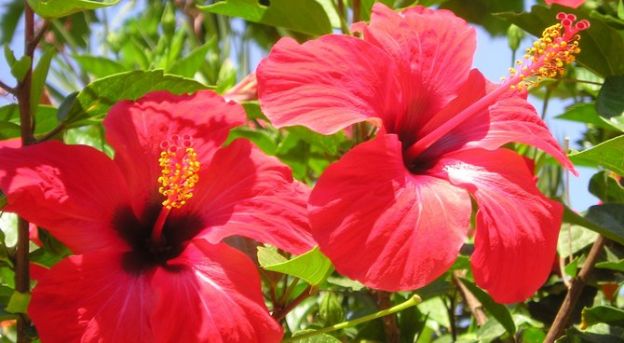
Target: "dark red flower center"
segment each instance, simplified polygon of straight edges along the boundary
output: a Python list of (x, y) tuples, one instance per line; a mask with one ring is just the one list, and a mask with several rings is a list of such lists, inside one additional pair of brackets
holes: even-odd
[(161, 143), (161, 152), (158, 162), (161, 169), (161, 175), (157, 180), (159, 185), (158, 192), (165, 198), (159, 203), (155, 199), (141, 218), (137, 218), (130, 208), (120, 209), (116, 214), (113, 225), (122, 238), (128, 242), (133, 250), (124, 256), (124, 268), (130, 273), (138, 273), (158, 265), (173, 270), (179, 267), (168, 264), (169, 260), (178, 256), (183, 250), (188, 241), (194, 237), (203, 227), (203, 223), (200, 218), (187, 213), (179, 214), (176, 210), (182, 207), (192, 198), (195, 185), (199, 180), (199, 174), (200, 165), (190, 136), (172, 135)]
[(113, 227), (132, 249), (123, 256), (123, 269), (130, 273), (138, 274), (158, 266), (174, 271), (179, 270), (179, 266), (168, 264), (168, 261), (178, 256), (192, 238), (196, 236), (204, 226), (203, 220), (198, 216), (186, 213), (182, 214), (171, 213), (163, 223), (160, 237), (156, 241), (151, 237), (162, 207), (158, 202), (154, 202), (139, 218), (130, 207), (121, 208), (117, 211), (113, 220)]

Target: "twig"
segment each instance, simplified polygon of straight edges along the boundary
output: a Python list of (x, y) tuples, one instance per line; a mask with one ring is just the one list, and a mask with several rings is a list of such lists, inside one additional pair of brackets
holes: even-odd
[(460, 277), (464, 276), (461, 270), (457, 270), (453, 272), (453, 280), (460, 292), (460, 294), (466, 303), (470, 311), (475, 319), (478, 326), (481, 326), (485, 324), (487, 320), (487, 317), (480, 302), (474, 295), (461, 281)]
[(354, 0), (352, 1), (353, 19), (353, 23), (359, 22), (360, 21), (361, 1), (359, 0)]
[(282, 320), (289, 312), (297, 306), (304, 300), (310, 296), (314, 295), (317, 291), (317, 289), (309, 285), (304, 291), (291, 302), (286, 306), (278, 311), (274, 312), (272, 316), (278, 321)]
[(64, 122), (59, 124), (55, 128), (48, 132), (37, 140), (37, 142), (41, 142), (46, 141), (54, 137), (58, 134), (62, 132), (65, 128)]
[[(391, 314), (382, 318), (384, 332), (385, 334), (386, 342), (391, 343), (398, 343), (400, 339), (400, 330), (397, 324), (396, 316), (393, 314)], [(390, 298), (390, 293), (382, 291), (375, 291), (374, 293), (377, 304), (380, 309), (389, 308), (393, 305), (392, 304)]]
[(572, 280), (571, 285), (561, 306), (545, 338), (544, 342), (551, 343), (561, 336), (564, 330), (568, 325), (573, 310), (578, 300), (587, 281), (589, 275), (592, 271), (595, 263), (604, 245), (605, 241), (604, 236), (599, 236), (592, 246), (592, 247), (577, 277)]
[(17, 90), (13, 87), (12, 87), (1, 81), (0, 82), (0, 88), (4, 90), (8, 93), (15, 95), (16, 91)]

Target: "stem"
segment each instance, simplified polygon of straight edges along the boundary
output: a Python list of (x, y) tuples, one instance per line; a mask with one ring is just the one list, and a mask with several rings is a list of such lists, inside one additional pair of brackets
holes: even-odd
[(561, 306), (545, 338), (544, 342), (549, 343), (553, 343), (556, 339), (560, 337), (564, 330), (568, 325), (574, 308), (578, 300), (587, 281), (589, 275), (592, 271), (595, 263), (604, 245), (605, 241), (604, 236), (599, 236), (592, 246), (592, 247), (577, 277), (572, 280), (571, 285)]
[(308, 286), (301, 294), (286, 306), (279, 311), (273, 314), (273, 317), (278, 321), (282, 320), (289, 312), (297, 306), (304, 300), (310, 296), (316, 293), (317, 290), (311, 286)]
[(62, 132), (65, 128), (65, 127), (64, 123), (60, 123), (60, 124), (50, 131), (38, 139), (36, 140), (39, 142), (47, 141), (48, 140), (54, 137), (58, 134)]
[(541, 115), (541, 119), (544, 120), (546, 116), (546, 114), (548, 107), (549, 101), (552, 93), (552, 89), (550, 86), (546, 86), (546, 91), (543, 103)]
[(455, 291), (453, 295), (448, 297), (449, 301), (449, 305), (447, 309), (448, 314), (449, 318), (450, 330), (453, 342), (457, 342), (457, 331), (455, 313), (455, 298), (456, 294)]
[[(284, 290), (281, 297), (280, 296), (279, 302), (282, 304), (286, 303), (286, 302), (290, 296), (290, 295), (299, 282), (300, 280), (299, 278), (295, 278)], [(287, 276), (285, 276), (286, 281), (287, 280)]]
[(399, 312), (416, 305), (421, 302), (421, 298), (417, 295), (413, 295), (411, 298), (402, 303), (378, 312), (349, 321), (342, 322), (334, 325), (317, 330), (313, 332), (309, 332), (293, 337), (284, 339), (283, 342), (291, 342), (314, 336), (339, 330), (351, 327), (395, 313)]
[(361, 1), (359, 0), (352, 0), (353, 19), (352, 22), (355, 23), (360, 21)]
[(460, 277), (464, 276), (462, 272), (458, 270), (453, 273), (453, 281), (457, 286), (463, 299), (464, 299), (478, 326), (481, 326), (485, 324), (487, 320), (487, 317), (480, 302), (468, 288), (461, 281)]
[[(400, 330), (397, 324), (396, 316), (393, 314), (386, 316), (382, 319), (386, 342), (393, 343), (398, 343), (400, 339)], [(375, 294), (376, 302), (380, 308), (388, 308), (391, 306), (390, 293), (382, 291), (376, 291)]]
[(603, 84), (604, 83), (592, 81), (586, 80), (582, 80), (571, 78), (566, 78), (562, 81), (573, 83), (584, 83), (593, 85), (602, 86)]
[[(24, 21), (25, 25), (24, 36), (24, 53), (29, 56), (31, 61), (26, 74), (22, 81), (17, 84), (14, 95), (17, 97), (20, 113), (20, 129), (22, 145), (25, 146), (35, 143), (35, 139), (33, 135), (33, 120), (31, 110), (31, 100), (32, 64), (34, 53), (38, 40), (42, 34), (35, 38), (34, 29), (34, 13), (26, 0), (24, 0)], [(28, 255), (29, 251), (29, 224), (24, 218), (19, 218), (18, 223), (18, 239), (16, 247), (15, 288), (19, 293), (30, 293), (29, 261)], [(30, 325), (27, 316), (19, 316), (17, 322), (17, 343), (23, 343), (30, 342), (27, 333), (27, 329)]]

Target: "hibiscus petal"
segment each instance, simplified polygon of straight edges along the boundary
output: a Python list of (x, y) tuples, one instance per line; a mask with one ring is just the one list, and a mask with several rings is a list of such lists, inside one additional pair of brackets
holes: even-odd
[(533, 174), (524, 158), (512, 151), (503, 149), (493, 151), (475, 149), (451, 153), (444, 157), (432, 171), (449, 179), (452, 183), (471, 191), (479, 206), (475, 244), (475, 251), (472, 256), (471, 262), (475, 279), (478, 285), (487, 290), (496, 302), (509, 303), (523, 301), (535, 292), (545, 281), (550, 273), (556, 250), (556, 246), (562, 215), (562, 205), (543, 196), (536, 187)]
[(188, 134), (193, 140), (193, 147), (196, 151), (200, 162), (207, 164), (219, 146), (225, 141), (230, 129), (245, 122), (245, 110), (237, 103), (227, 102), (219, 95), (211, 91), (201, 91), (191, 95), (176, 95), (160, 91), (150, 93), (136, 101), (123, 101), (116, 104), (110, 111), (104, 122), (108, 142), (115, 150), (115, 160), (126, 177), (133, 196), (137, 203), (137, 211), (157, 192), (158, 186), (157, 180), (161, 172), (158, 161), (161, 150), (160, 143), (173, 135), (183, 136)]
[(187, 204), (189, 212), (199, 213), (207, 224), (207, 228), (199, 235), (213, 243), (219, 243), (223, 238), (235, 235), (245, 236), (261, 242), (268, 243), (293, 253), (301, 253), (310, 249), (315, 244), (309, 232), (306, 208), (309, 190), (306, 186), (292, 179), (290, 169), (273, 157), (266, 156), (246, 140), (236, 140), (232, 144), (216, 153), (212, 162), (202, 173), (193, 198)]
[(114, 162), (101, 152), (86, 146), (70, 146), (55, 142), (46, 142), (18, 149), (4, 148), (0, 149), (0, 188), (8, 197), (7, 211), (16, 212), (27, 220), (47, 229), (73, 251), (79, 253), (105, 248), (110, 249), (123, 249), (127, 246), (112, 229), (112, 218), (117, 209), (129, 203), (128, 189), (122, 175)]
[(425, 175), (412, 175), (404, 168), (400, 143), (395, 134), (380, 135), (374, 140), (359, 145), (327, 169), (312, 192), (309, 207), (313, 235), (322, 250), (333, 262), (339, 272), (370, 287), (391, 291), (415, 289), (421, 287), (434, 280), (452, 265), (465, 238), (470, 225), (471, 203), (467, 193), (444, 180)]
[(43, 342), (152, 342), (154, 338), (148, 315), (152, 298), (148, 281), (145, 277), (133, 275), (124, 271), (122, 267), (122, 254), (99, 251), (82, 255), (75, 255), (61, 261), (45, 274), (34, 289), (29, 308), (29, 313)]
[(445, 10), (433, 10), (418, 6), (399, 12), (394, 11), (381, 3), (377, 3), (373, 6), (370, 25), (359, 23), (355, 25), (355, 29), (364, 33), (364, 40), (378, 46), (389, 54), (401, 70), (402, 87), (408, 103), (404, 117), (396, 117), (392, 124), (388, 119), (385, 124), (391, 131), (401, 132), (403, 142), (453, 98), (468, 76), (476, 46), (476, 36), (474, 30), (464, 20)]
[(262, 61), (257, 70), (259, 99), (264, 112), (274, 125), (278, 127), (302, 125), (324, 134), (334, 133), (354, 123), (376, 117), (387, 116), (402, 106), (401, 93), (397, 79), (399, 75), (390, 57), (380, 49), (357, 38), (342, 35), (327, 35), (300, 45), (290, 38), (283, 38), (273, 47), (269, 56)]
[[(481, 111), (464, 122), (442, 137), (422, 154), (424, 159), (429, 159), (453, 150), (479, 148), (494, 150), (510, 142), (518, 142), (534, 146), (553, 156), (564, 166), (573, 171), (574, 167), (550, 132), (543, 120), (538, 116), (534, 108), (522, 97), (510, 90), (502, 95), (497, 101), (486, 110)], [(488, 82), (478, 70), (472, 69), (469, 78), (459, 91), (459, 96), (452, 101), (418, 132), (418, 136), (423, 136), (434, 128), (449, 120), (466, 108), (499, 86)]]
[(243, 254), (224, 244), (212, 245), (202, 241), (196, 241), (189, 245), (181, 256), (168, 262), (171, 266), (179, 265), (181, 269), (171, 271), (161, 268), (155, 272), (152, 282), (156, 295), (156, 306), (151, 316), (153, 327), (158, 329), (155, 342), (279, 342), (282, 336), (282, 328), (269, 314), (264, 304), (260, 286), (260, 278), (253, 263)]

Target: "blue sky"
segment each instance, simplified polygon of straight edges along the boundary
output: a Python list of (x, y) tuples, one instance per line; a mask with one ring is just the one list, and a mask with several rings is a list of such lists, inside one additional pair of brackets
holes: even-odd
[[(474, 65), (482, 71), (489, 79), (497, 82), (501, 76), (505, 76), (511, 60), (511, 52), (507, 45), (507, 41), (505, 37), (492, 38), (483, 30), (477, 27), (478, 41), (477, 50), (474, 60)], [(558, 99), (552, 99), (549, 103), (546, 120), (555, 137), (561, 142), (565, 136), (569, 137), (573, 148), (578, 148), (574, 142), (580, 138), (584, 129), (584, 125), (556, 119), (554, 117), (562, 113), (569, 103), (565, 103)], [(570, 176), (570, 195), (572, 207), (577, 210), (583, 210), (592, 205), (596, 204), (597, 199), (587, 192), (588, 180), (595, 171), (588, 168), (578, 168), (580, 175), (576, 177)], [(18, 57), (22, 54), (22, 25), (20, 23), (14, 42), (10, 45)], [(0, 58), (0, 79), (12, 84), (12, 77), (2, 54)], [(116, 23), (122, 22), (121, 18), (115, 15), (118, 9), (108, 9), (109, 18), (115, 18)], [(537, 108), (541, 108), (542, 104), (538, 99), (530, 98), (529, 101)], [(252, 55), (252, 68), (262, 56), (256, 53)], [(523, 44), (528, 46), (534, 38), (529, 36), (524, 39)], [(8, 103), (12, 99), (0, 97), (0, 105)], [(0, 8), (3, 8), (8, 0), (0, 0)], [(122, 4), (116, 7), (123, 7)]]

